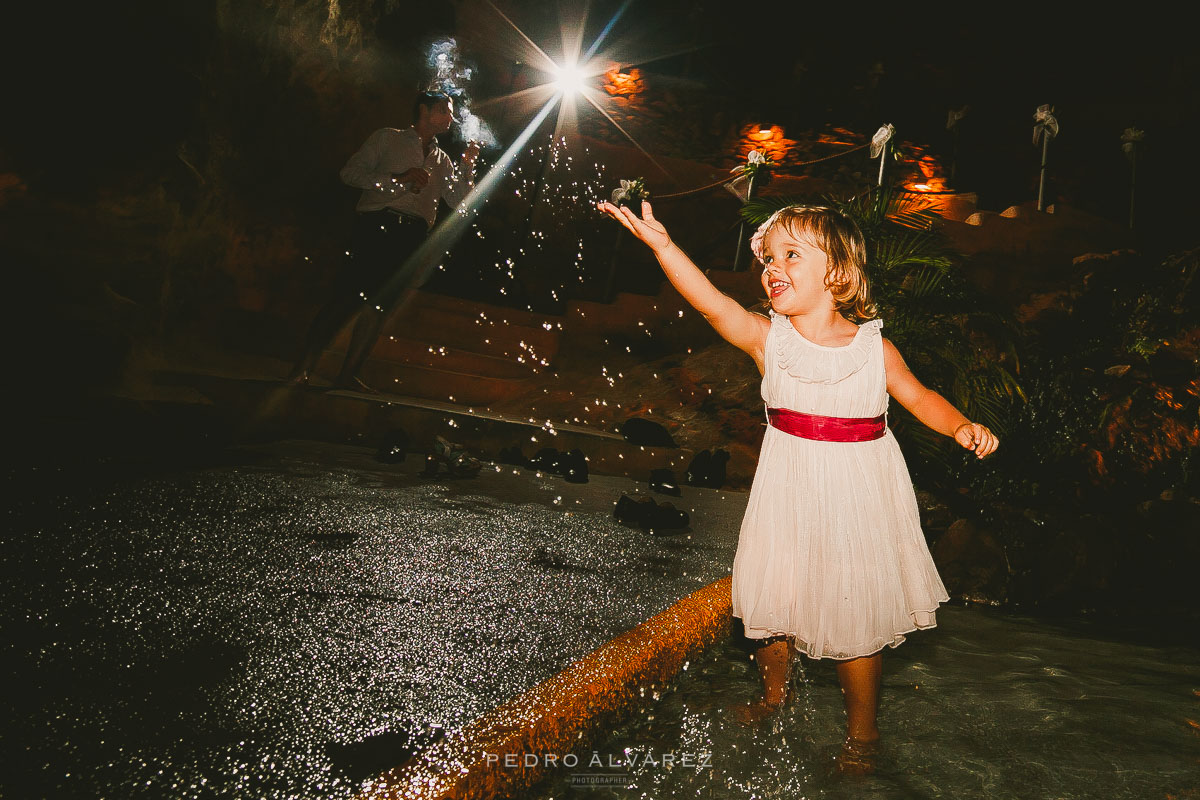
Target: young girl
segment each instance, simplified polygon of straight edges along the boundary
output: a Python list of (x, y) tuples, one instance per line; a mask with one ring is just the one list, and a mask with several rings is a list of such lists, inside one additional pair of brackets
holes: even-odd
[(847, 717), (847, 738), (838, 765), (845, 771), (867, 771), (880, 734), (875, 723), (883, 647), (900, 645), (909, 631), (936, 626), (935, 609), (949, 598), (933, 564), (920, 527), (917, 504), (905, 463), (885, 420), (889, 394), (930, 428), (951, 437), (982, 459), (996, 449), (999, 441), (985, 426), (969, 421), (942, 397), (917, 381), (892, 343), (881, 336), (864, 271), (866, 257), (863, 236), (851, 219), (831, 208), (792, 206), (773, 214), (754, 234), (750, 247), (764, 268), (761, 281), (771, 303), (770, 319), (748, 311), (715, 288), (671, 238), (644, 201), (641, 219), (630, 209), (601, 202), (599, 209), (615, 218), (652, 249), (670, 282), (722, 337), (751, 356), (763, 376), (762, 389), (769, 421), (742, 526), (732, 576), (733, 615), (742, 619), (747, 637), (760, 642), (755, 655), (764, 687), (764, 698), (741, 714), (748, 721), (764, 718), (784, 703), (792, 650), (836, 661)]

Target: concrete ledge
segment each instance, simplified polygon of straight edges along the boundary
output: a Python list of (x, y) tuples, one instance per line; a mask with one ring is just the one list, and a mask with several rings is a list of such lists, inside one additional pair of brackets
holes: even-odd
[[(528, 788), (547, 775), (542, 754), (564, 755), (588, 743), (602, 728), (625, 716), (640, 696), (640, 690), (666, 685), (680, 672), (685, 662), (728, 633), (731, 617), (730, 577), (723, 578), (697, 591), (627, 633), (619, 636), (540, 684), (437, 743), (405, 765), (381, 775), (366, 784), (361, 797), (376, 800), (387, 798), (461, 799), (503, 796)], [(506, 754), (515, 754), (519, 767), (505, 768)], [(524, 754), (538, 755), (535, 765), (525, 766)]]
[(466, 447), (472, 454), (484, 459), (494, 458), (502, 448), (519, 446), (528, 457), (547, 446), (562, 451), (578, 448), (585, 452), (590, 473), (626, 476), (639, 481), (648, 481), (651, 469), (671, 468), (679, 478), (695, 453), (691, 449), (640, 446), (625, 441), (621, 434), (580, 425), (557, 425), (505, 416), (482, 408), (407, 396), (379, 395), (290, 387), (278, 382), (231, 379), (220, 376), (187, 373), (168, 381), (166, 374), (160, 377), (165, 385), (191, 386), (219, 411), (239, 438), (306, 438), (374, 446), (399, 427), (412, 436), (412, 452), (428, 452), (437, 433)]

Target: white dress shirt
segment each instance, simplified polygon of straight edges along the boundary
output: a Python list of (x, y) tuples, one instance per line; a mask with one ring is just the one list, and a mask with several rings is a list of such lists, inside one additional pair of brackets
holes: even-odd
[[(431, 229), (435, 221), (439, 196), (452, 206), (457, 206), (473, 186), (474, 173), (473, 166), (463, 174), (456, 170), (448, 155), (433, 141), (428, 153), (424, 152), (419, 134), (413, 127), (405, 129), (383, 128), (375, 131), (348, 161), (339, 174), (343, 183), (363, 190), (355, 208), (358, 212), (367, 212), (388, 209), (425, 219)], [(410, 182), (394, 183), (392, 175), (403, 173), (414, 167), (423, 168), (429, 175), (429, 182), (420, 190)]]

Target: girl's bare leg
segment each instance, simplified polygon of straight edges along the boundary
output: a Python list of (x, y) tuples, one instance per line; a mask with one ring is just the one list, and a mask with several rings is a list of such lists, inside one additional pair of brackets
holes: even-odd
[(765, 639), (756, 650), (754, 657), (763, 683), (764, 695), (762, 701), (736, 709), (736, 716), (742, 724), (752, 725), (764, 719), (780, 709), (786, 699), (792, 647), (790, 641), (785, 637)]
[(847, 718), (847, 740), (838, 759), (839, 770), (845, 773), (864, 774), (874, 770), (874, 757), (880, 735), (876, 723), (881, 674), (882, 652), (875, 655), (837, 662), (837, 671), (844, 697), (844, 702)]
[(787, 638), (777, 638), (769, 640), (756, 650), (755, 658), (764, 687), (764, 703), (771, 706), (780, 706), (786, 698), (786, 688), (790, 669), (791, 653), (791, 645)]

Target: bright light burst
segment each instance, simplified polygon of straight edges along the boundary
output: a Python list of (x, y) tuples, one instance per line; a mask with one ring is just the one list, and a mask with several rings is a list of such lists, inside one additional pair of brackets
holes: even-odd
[(568, 63), (563, 65), (555, 65), (553, 72), (555, 85), (561, 93), (568, 96), (585, 92), (587, 75), (584, 70), (574, 63)]
[[(591, 82), (616, 62), (602, 47), (618, 21), (633, 2), (625, 0), (584, 53), (583, 44), (585, 18), (562, 27), (562, 63), (556, 62), (490, 0), (485, 0), (488, 6), (507, 23), (521, 41), (519, 61), (530, 65), (546, 75), (546, 83), (477, 104), (477, 108), (520, 101), (530, 102), (534, 108), (550, 99), (561, 100), (555, 125), (556, 137), (574, 128), (578, 115), (576, 97), (585, 100), (623, 135), (664, 174), (670, 174), (605, 108), (607, 96)], [(656, 59), (648, 57), (637, 63)]]

